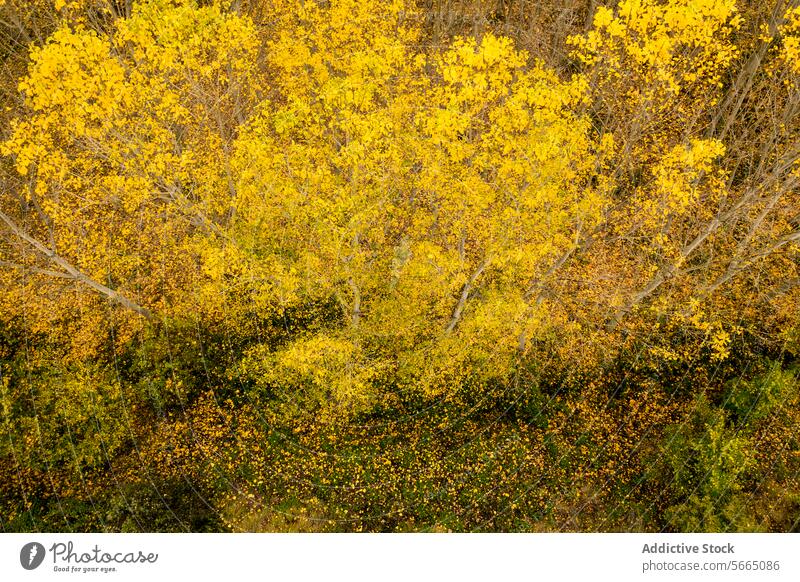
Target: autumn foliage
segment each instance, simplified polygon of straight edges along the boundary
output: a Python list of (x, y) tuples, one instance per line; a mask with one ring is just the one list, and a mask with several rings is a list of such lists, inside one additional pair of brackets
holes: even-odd
[(800, 348), (800, 8), (795, 0), (623, 0), (616, 2), (289, 0), (0, 0), (0, 132), (0, 523), (4, 530), (129, 531), (791, 531), (800, 521), (797, 358)]

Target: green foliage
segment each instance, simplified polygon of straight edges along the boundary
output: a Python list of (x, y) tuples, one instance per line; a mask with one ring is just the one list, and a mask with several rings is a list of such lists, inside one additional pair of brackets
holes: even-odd
[[(484, 2), (454, 2), (473, 24), (445, 37), (434, 1), (168, 0), (0, 0), (0, 408), (0, 522), (5, 530), (215, 531), (222, 530), (352, 531), (590, 530), (769, 531), (796, 529), (800, 510), (800, 387), (797, 374), (800, 280), (797, 179), (800, 174), (800, 8), (772, 16), (757, 2), (726, 0), (621, 0), (597, 7), (583, 25), (563, 25), (558, 2), (509, 3), (487, 16)], [(554, 30), (549, 48), (531, 39), (531, 31)]]
[(196, 486), (183, 480), (163, 481), (130, 485), (117, 489), (108, 501), (104, 501), (105, 513), (102, 518), (105, 529), (124, 533), (134, 533), (144, 531), (175, 532), (217, 532), (224, 529), (217, 511), (207, 503), (208, 491), (198, 490)]
[(752, 443), (748, 438), (731, 427), (725, 411), (714, 407), (703, 395), (693, 402), (689, 416), (679, 425), (672, 427), (667, 431), (660, 451), (667, 474), (665, 478), (672, 498), (677, 502), (665, 511), (667, 528), (682, 531), (695, 531), (712, 532), (748, 529), (750, 516), (746, 513), (742, 496), (744, 484), (754, 465)]
[(799, 384), (796, 371), (792, 369), (782, 369), (779, 363), (773, 363), (768, 371), (750, 381), (739, 379), (731, 381), (723, 398), (725, 408), (731, 412), (737, 424), (743, 427), (754, 425), (779, 409), (787, 406), (791, 406), (797, 401)]

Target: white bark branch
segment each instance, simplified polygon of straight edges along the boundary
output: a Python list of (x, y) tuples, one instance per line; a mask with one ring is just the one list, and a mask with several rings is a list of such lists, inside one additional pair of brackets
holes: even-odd
[(53, 250), (26, 232), (7, 215), (0, 210), (0, 218), (17, 238), (27, 243), (37, 251), (46, 257), (50, 262), (59, 267), (65, 272), (56, 276), (73, 279), (91, 288), (105, 296), (110, 300), (141, 315), (150, 321), (154, 318), (152, 312), (114, 290), (94, 280), (79, 270)]

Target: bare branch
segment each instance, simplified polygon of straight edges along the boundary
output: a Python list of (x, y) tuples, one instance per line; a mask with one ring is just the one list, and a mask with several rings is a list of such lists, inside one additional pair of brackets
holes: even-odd
[(451, 333), (459, 323), (473, 286), (475, 282), (489, 264), (490, 260), (488, 258), (483, 260), (475, 271), (464, 285), (458, 302), (453, 312), (450, 320), (445, 330), (447, 334)]
[(73, 279), (82, 283), (104, 295), (109, 299), (141, 315), (149, 320), (153, 320), (153, 314), (147, 309), (108, 287), (92, 279), (80, 271), (65, 259), (41, 242), (27, 233), (6, 214), (0, 211), (0, 218), (17, 238), (27, 243), (53, 263), (65, 271), (66, 273), (59, 276)]

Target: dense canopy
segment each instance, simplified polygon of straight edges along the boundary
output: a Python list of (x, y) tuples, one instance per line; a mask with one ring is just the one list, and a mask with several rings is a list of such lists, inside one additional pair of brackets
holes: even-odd
[(0, 0), (0, 438), (0, 526), (7, 531), (363, 530), (788, 531), (800, 528), (800, 386), (796, 374), (800, 343), (800, 12), (797, 0), (446, 1), (298, 0)]

